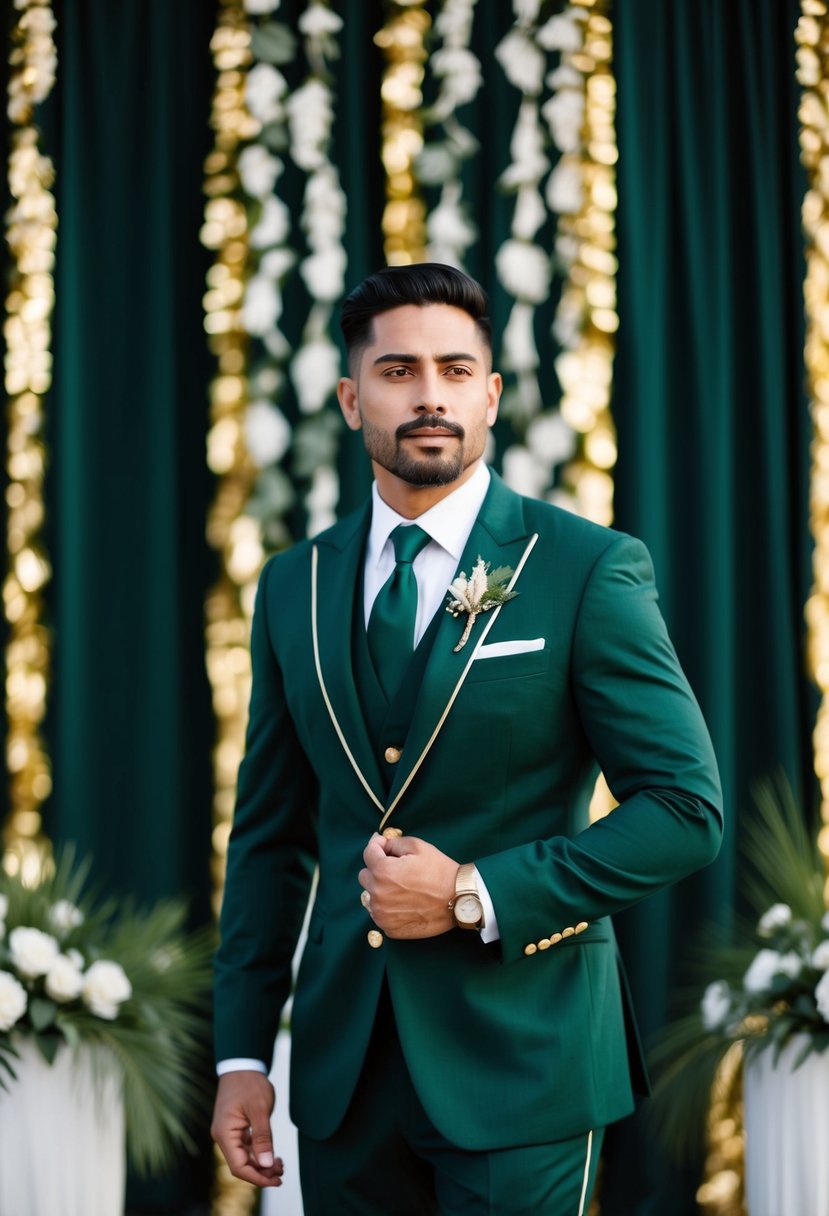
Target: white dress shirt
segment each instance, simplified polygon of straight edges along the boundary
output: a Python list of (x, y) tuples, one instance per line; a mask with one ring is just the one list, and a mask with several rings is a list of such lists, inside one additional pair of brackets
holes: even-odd
[[(364, 572), (364, 618), (367, 625), (375, 598), (395, 567), (395, 555), (390, 533), (400, 524), (409, 525), (415, 523), (432, 538), (414, 559), (413, 567), (418, 589), (418, 603), (413, 646), (418, 644), (435, 614), (446, 600), (448, 588), (455, 575), (468, 539), (489, 487), (490, 474), (482, 462), (468, 481), (413, 520), (406, 519), (391, 508), (380, 496), (376, 482), (372, 489), (372, 518), (367, 542)], [(480, 934), (484, 942), (498, 941), (499, 933), (493, 903), (479, 874), (477, 880), (483, 907), (485, 925)], [(249, 1069), (267, 1074), (268, 1068), (259, 1060), (235, 1058), (221, 1061), (217, 1066), (218, 1075), (233, 1071)]]

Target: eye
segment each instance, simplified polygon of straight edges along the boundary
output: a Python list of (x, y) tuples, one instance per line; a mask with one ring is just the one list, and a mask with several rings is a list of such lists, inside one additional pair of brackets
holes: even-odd
[(411, 371), (408, 367), (402, 366), (387, 368), (383, 373), (383, 378), (404, 378), (410, 375)]
[(461, 365), (452, 365), (446, 369), (446, 373), (450, 378), (455, 377), (459, 378), (465, 376), (469, 376), (472, 374), (470, 369), (468, 367)]

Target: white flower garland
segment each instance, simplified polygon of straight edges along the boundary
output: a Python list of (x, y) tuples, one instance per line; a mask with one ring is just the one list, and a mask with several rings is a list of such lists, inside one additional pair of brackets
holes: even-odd
[(424, 125), (442, 127), (442, 138), (434, 138), (427, 143), (415, 161), (415, 169), (421, 185), (442, 187), (439, 201), (427, 217), (428, 259), (462, 267), (466, 251), (478, 238), (478, 231), (463, 202), (460, 172), (464, 161), (476, 152), (479, 145), (472, 133), (457, 120), (456, 109), (474, 100), (483, 82), (480, 61), (469, 48), (476, 0), (445, 0), (433, 26), (442, 43), (429, 55), (428, 68), (440, 82), (436, 101), (424, 114)]
[[(238, 158), (241, 185), (259, 214), (249, 239), (256, 256), (245, 293), (243, 318), (248, 334), (260, 338), (270, 358), (249, 376), (250, 401), (246, 419), (246, 439), (251, 456), (262, 471), (250, 507), (261, 520), (268, 547), (284, 545), (289, 539), (282, 517), (293, 501), (295, 491), (278, 464), (291, 452), (295, 474), (311, 482), (305, 502), (308, 514), (307, 533), (313, 535), (334, 521), (339, 490), (333, 470), (339, 428), (336, 416), (324, 409), (337, 385), (340, 365), (339, 351), (329, 335), (334, 303), (343, 293), (347, 257), (342, 241), (345, 228), (346, 200), (329, 153), (335, 101), (328, 79), (328, 62), (339, 53), (335, 38), (343, 22), (322, 0), (310, 0), (297, 22), (310, 72), (304, 83), (291, 93), (277, 65), (293, 57), (293, 35), (288, 26), (269, 21), (253, 27), (260, 35), (252, 41), (254, 54), (267, 55), (248, 74), (246, 97), (248, 107), (261, 126), (261, 134)], [(286, 148), (292, 160), (307, 176), (299, 222), (305, 234), (309, 252), (299, 265), (299, 273), (312, 301), (299, 346), (291, 358), (288, 343), (278, 326), (282, 313), (282, 288), (297, 262), (292, 246), (292, 219), (288, 207), (273, 191), (285, 165), (271, 150)], [(294, 430), (274, 401), (282, 387), (287, 363), (300, 411), (307, 416)], [(249, 14), (271, 14), (279, 6), (277, 0), (244, 0)]]

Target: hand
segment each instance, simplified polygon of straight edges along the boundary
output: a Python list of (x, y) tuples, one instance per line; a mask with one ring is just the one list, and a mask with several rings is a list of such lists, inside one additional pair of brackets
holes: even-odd
[(281, 1186), (284, 1165), (280, 1158), (274, 1159), (273, 1146), (269, 1122), (275, 1099), (273, 1086), (265, 1075), (256, 1071), (240, 1070), (220, 1076), (210, 1135), (219, 1146), (233, 1175), (261, 1187)]
[(454, 898), (458, 863), (424, 840), (411, 836), (386, 838), (374, 833), (362, 855), (366, 866), (358, 876), (360, 884), (371, 896), (368, 910), (376, 925), (389, 937), (395, 939), (420, 939), (439, 935), (454, 927), (454, 919), (448, 905)]

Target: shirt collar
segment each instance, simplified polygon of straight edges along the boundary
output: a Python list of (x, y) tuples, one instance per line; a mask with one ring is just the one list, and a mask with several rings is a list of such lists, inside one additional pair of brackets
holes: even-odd
[(484, 500), (490, 484), (490, 473), (482, 461), (469, 480), (412, 521), (406, 519), (391, 508), (380, 496), (376, 482), (372, 486), (372, 518), (367, 547), (367, 564), (377, 564), (391, 533), (399, 524), (416, 522), (431, 538), (459, 562), (465, 545)]

